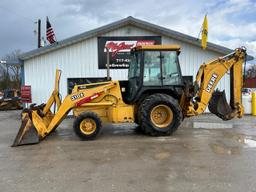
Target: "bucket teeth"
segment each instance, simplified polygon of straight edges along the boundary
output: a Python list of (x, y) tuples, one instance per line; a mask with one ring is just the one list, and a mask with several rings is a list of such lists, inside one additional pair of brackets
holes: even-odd
[(228, 103), (226, 97), (225, 91), (220, 91), (216, 90), (212, 95), (212, 97), (209, 103), (208, 107), (211, 113), (215, 114), (216, 115), (220, 118), (224, 120), (229, 120), (233, 118), (234, 116), (234, 111)]
[(19, 145), (34, 144), (39, 143), (40, 139), (37, 131), (33, 124), (33, 123), (29, 114), (30, 113), (22, 113), (22, 123), (17, 135), (16, 136), (16, 137), (13, 144), (12, 143), (12, 147), (21, 146)]

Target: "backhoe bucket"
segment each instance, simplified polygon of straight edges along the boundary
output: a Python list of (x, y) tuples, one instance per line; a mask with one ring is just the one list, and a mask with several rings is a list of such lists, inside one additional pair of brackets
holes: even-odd
[(33, 123), (28, 113), (22, 113), (22, 123), (17, 135), (12, 146), (12, 147), (21, 146), (19, 145), (34, 144), (39, 143), (40, 139), (37, 131), (33, 124)]
[(215, 114), (216, 115), (220, 118), (224, 120), (229, 120), (233, 118), (234, 116), (234, 112), (231, 107), (228, 103), (226, 97), (225, 91), (220, 91), (216, 90), (212, 95), (212, 97), (209, 103), (208, 107), (211, 113)]

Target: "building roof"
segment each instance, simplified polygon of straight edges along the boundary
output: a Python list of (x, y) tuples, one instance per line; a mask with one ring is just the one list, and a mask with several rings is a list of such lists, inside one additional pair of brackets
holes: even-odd
[[(74, 44), (93, 37), (98, 36), (104, 35), (106, 33), (128, 25), (130, 25), (159, 34), (165, 36), (185, 42), (196, 46), (201, 47), (201, 41), (196, 38), (179, 32), (150, 23), (130, 16), (120, 20), (103, 26), (83, 33), (79, 34), (44, 47), (30, 51), (21, 55), (19, 58), (22, 60), (26, 60), (58, 49)], [(221, 54), (227, 54), (234, 51), (230, 49), (213, 43), (207, 42), (207, 49)], [(251, 60), (254, 58), (248, 55), (247, 60)]]

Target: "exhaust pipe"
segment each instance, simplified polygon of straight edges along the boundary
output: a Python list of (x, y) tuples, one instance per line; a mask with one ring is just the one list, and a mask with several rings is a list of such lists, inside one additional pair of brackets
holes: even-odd
[(105, 47), (107, 51), (107, 67), (106, 65), (107, 69), (107, 80), (110, 81), (111, 80), (110, 75), (110, 57), (109, 53), (110, 55), (109, 48), (107, 47)]

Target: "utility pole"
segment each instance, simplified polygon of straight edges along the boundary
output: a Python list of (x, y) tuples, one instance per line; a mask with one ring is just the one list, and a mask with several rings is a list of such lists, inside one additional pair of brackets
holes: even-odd
[(38, 25), (38, 48), (42, 47), (41, 46), (41, 21), (39, 18), (37, 23)]

